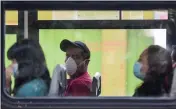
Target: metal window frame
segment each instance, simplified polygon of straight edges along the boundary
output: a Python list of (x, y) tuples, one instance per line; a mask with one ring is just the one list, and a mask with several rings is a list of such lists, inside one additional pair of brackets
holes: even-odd
[(6, 34), (17, 34), (18, 29), (17, 25), (8, 25), (4, 26), (6, 27)]
[[(26, 106), (31, 107), (41, 107), (46, 108), (44, 107), (59, 108), (61, 109), (66, 108), (70, 108), (74, 109), (83, 108), (104, 108), (133, 109), (157, 109), (161, 109), (176, 108), (176, 99), (174, 98), (155, 98), (149, 97), (151, 98), (125, 97), (82, 97), (84, 98), (77, 97), (71, 98), (73, 97), (60, 98), (54, 99), (56, 98), (48, 98), (44, 97), (38, 98), (11, 98), (7, 94), (3, 93), (4, 91), (5, 90), (1, 89), (2, 102), (2, 106), (5, 107), (17, 107), (19, 106), (25, 108)], [(90, 10), (91, 8), (101, 10), (105, 9), (108, 10), (129, 10), (127, 9), (134, 10), (132, 9), (137, 10), (141, 9), (142, 10), (146, 9), (148, 10), (157, 9), (161, 7), (162, 5), (163, 9), (167, 9), (169, 5), (171, 8), (175, 7), (176, 3), (170, 2), (164, 2), (160, 3), (154, 2), (131, 2), (100, 2), (53, 2), (49, 2), (3, 2), (5, 10), (6, 9), (17, 9), (21, 10), (36, 9), (55, 9), (64, 10), (66, 9), (71, 10), (75, 9), (80, 10)], [(70, 23), (76, 25), (71, 28), (90, 28), (94, 26), (91, 26), (94, 21), (90, 21), (86, 20), (82, 22), (87, 25), (83, 25), (77, 21), (52, 21), (54, 22), (46, 21), (36, 21), (37, 15), (35, 11), (32, 11), (33, 15), (29, 16), (28, 20), (28, 24), (31, 28), (28, 29), (29, 35), (30, 38), (35, 40), (39, 39), (39, 29), (43, 28), (44, 29), (51, 27), (56, 29), (56, 27), (68, 29), (72, 27), (68, 26), (62, 26)], [(111, 21), (105, 20), (104, 23), (104, 27), (109, 28), (132, 28), (132, 25), (127, 25), (127, 21), (129, 23), (136, 22), (136, 28), (141, 29), (137, 27), (140, 27), (143, 23), (141, 22), (145, 22), (145, 20), (141, 21), (140, 20), (120, 21)], [(156, 21), (149, 20), (151, 21), (146, 21), (147, 26), (143, 26), (146, 28), (151, 27), (148, 25), (152, 25), (156, 24), (155, 27), (159, 29), (161, 21)], [(1, 48), (2, 53), (1, 55), (1, 59), (3, 59), (4, 39), (4, 37), (1, 37)], [(96, 25), (101, 23), (100, 27), (96, 26), (96, 28), (102, 28), (103, 24), (102, 25), (102, 21), (95, 21)], [(1, 72), (4, 71), (4, 65), (5, 64), (1, 63)], [(162, 24), (164, 24), (163, 28), (165, 28), (165, 24), (167, 24), (167, 21), (163, 21), (164, 23)], [(125, 25), (123, 27), (115, 23), (120, 23)], [(22, 26), (18, 28), (23, 32), (22, 28), (24, 25)], [(114, 23), (117, 25), (111, 26), (108, 24), (114, 24)], [(4, 82), (1, 82), (1, 86), (3, 86)], [(3, 80), (4, 75), (0, 77)], [(4, 63), (4, 60), (0, 61)], [(30, 36), (31, 33), (35, 33), (31, 35)], [(4, 25), (4, 22), (1, 24)], [(133, 6), (129, 6), (129, 4), (131, 5)], [(4, 21), (4, 19), (0, 20)], [(62, 23), (62, 25), (60, 24), (58, 23)], [(20, 37), (19, 35), (19, 39), (20, 41)], [(4, 35), (3, 32), (2, 35)], [(20, 104), (18, 103), (21, 102)]]
[[(42, 29), (162, 29), (166, 28), (167, 22), (167, 20), (42, 20), (35, 22), (35, 24), (31, 27), (35, 28)], [(161, 25), (162, 23), (162, 27)]]

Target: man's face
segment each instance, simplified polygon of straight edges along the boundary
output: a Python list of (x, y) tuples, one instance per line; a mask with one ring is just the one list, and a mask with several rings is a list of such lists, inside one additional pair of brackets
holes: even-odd
[(66, 51), (66, 56), (65, 63), (69, 57), (72, 57), (76, 63), (78, 67), (77, 70), (77, 72), (82, 72), (86, 66), (86, 62), (85, 64), (81, 62), (85, 61), (84, 60), (84, 57), (82, 55), (82, 50), (79, 48), (69, 47)]

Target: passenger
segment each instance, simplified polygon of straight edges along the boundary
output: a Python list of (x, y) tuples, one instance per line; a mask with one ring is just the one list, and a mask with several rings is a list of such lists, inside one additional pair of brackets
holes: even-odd
[(6, 92), (9, 94), (11, 94), (11, 82), (12, 84), (11, 79), (11, 74), (12, 76), (11, 72), (13, 72), (11, 68), (10, 70), (11, 65), (9, 65), (5, 71), (6, 73), (5, 77), (6, 75)]
[(65, 39), (60, 43), (60, 47), (62, 51), (66, 52), (66, 60), (65, 58), (66, 70), (67, 72), (70, 77), (70, 78), (67, 83), (67, 87), (65, 92), (65, 96), (90, 96), (91, 94), (91, 88), (92, 80), (88, 72), (87, 71), (88, 66), (90, 57), (90, 52), (87, 46), (82, 42), (78, 41), (72, 42), (68, 40)]
[(172, 52), (171, 54), (173, 65), (174, 70), (176, 67), (176, 47), (175, 44), (172, 48)]
[(15, 84), (14, 88), (13, 93), (15, 97), (29, 97), (44, 96), (48, 94), (49, 87), (50, 83), (50, 78), (48, 68), (47, 70), (44, 54), (39, 43), (37, 43), (31, 40), (22, 40), (22, 41), (15, 43), (8, 51), (7, 56), (8, 54), (8, 59), (12, 61), (12, 63), (6, 70), (6, 74), (13, 74), (15, 78)]
[(172, 64), (170, 52), (165, 49), (157, 45), (151, 45), (145, 50), (143, 52), (134, 66), (134, 74), (135, 76), (143, 81), (142, 85), (137, 88), (134, 95), (133, 96), (143, 97), (146, 96), (161, 96), (165, 94), (169, 94), (171, 88), (172, 78)]

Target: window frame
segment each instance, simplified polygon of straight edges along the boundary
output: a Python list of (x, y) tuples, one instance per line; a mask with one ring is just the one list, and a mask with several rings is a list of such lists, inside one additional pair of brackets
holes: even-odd
[[(85, 108), (83, 107), (90, 108), (119, 108), (123, 109), (142, 108), (148, 109), (150, 108), (154, 109), (155, 108), (160, 108), (165, 109), (169, 107), (171, 108), (176, 107), (176, 99), (168, 97), (169, 98), (157, 98), (151, 97), (147, 98), (141, 97), (69, 97), (61, 98), (63, 97), (53, 98), (42, 97), (38, 98), (17, 98), (11, 97), (5, 93), (3, 88), (1, 88), (2, 104), (3, 107), (15, 106), (15, 107), (19, 106), (24, 107), (28, 106), (29, 107), (41, 107), (74, 108)], [(134, 10), (141, 10), (139, 9), (146, 10), (157, 9), (161, 7), (164, 9), (169, 6), (170, 7), (175, 7), (175, 2), (140, 2), (85, 2), (74, 2), (76, 3), (70, 2), (25, 2), (2, 2), (3, 6), (2, 13), (4, 16), (5, 12), (4, 14), (5, 9), (19, 10), (22, 12), (24, 12), (20, 10), (31, 9), (52, 9), (52, 8), (56, 9), (60, 9), (62, 10), (67, 9), (71, 10), (75, 9), (80, 10), (85, 9), (89, 10), (96, 9), (100, 10), (104, 9), (109, 10), (129, 10), (127, 9)], [(2, 26), (1, 49), (1, 60), (2, 58), (1, 65), (1, 72), (5, 71), (4, 70), (4, 36), (4, 29), (2, 25), (4, 25), (4, 17), (0, 20), (2, 21), (1, 28)], [(33, 27), (29, 29), (29, 33), (30, 35), (30, 31), (35, 31), (39, 30), (42, 26), (41, 27), (43, 21), (37, 21), (34, 19), (29, 22), (29, 26)], [(164, 22), (164, 24), (163, 28), (166, 28), (167, 20), (161, 21), (157, 20), (149, 20), (150, 24), (155, 24), (155, 23), (160, 27), (159, 23)], [(80, 23), (77, 23), (80, 21), (63, 21), (65, 24), (70, 23), (75, 23), (76, 27), (80, 28), (84, 28), (84, 26), (80, 27)], [(137, 22), (134, 24), (142, 24), (139, 22), (144, 22), (144, 19), (143, 21), (137, 20), (125, 20), (121, 22), (123, 23), (130, 22)], [(20, 24), (21, 20), (20, 19), (17, 35), (19, 31), (24, 32), (24, 25)], [(36, 18), (36, 13), (34, 10), (29, 16), (32, 20), (32, 18)], [(4, 87), (4, 83), (5, 83), (4, 79), (5, 75), (3, 72), (1, 78), (2, 79), (1, 86)], [(105, 22), (110, 22), (104, 27), (108, 26), (108, 24), (113, 22), (120, 23), (120, 21), (111, 21), (105, 20)], [(94, 22), (94, 21), (81, 21), (86, 24)], [(8, 27), (8, 25), (6, 29), (7, 31), (8, 33), (8, 29), (13, 27), (12, 26)], [(48, 21), (45, 22), (49, 23), (45, 25), (49, 25), (52, 23)], [(55, 25), (57, 26), (53, 26), (53, 28), (57, 27), (61, 27), (63, 26), (59, 26)], [(121, 28), (118, 24), (113, 28), (117, 27)], [(19, 12), (19, 15), (23, 15), (24, 13)], [(38, 32), (35, 32), (35, 35), (39, 35)], [(95, 21), (97, 24), (101, 22), (99, 21)], [(149, 26), (146, 26), (147, 29), (150, 29)], [(36, 40), (39, 36), (37, 38), (31, 37), (32, 38)], [(62, 21), (54, 21), (58, 23)], [(139, 3), (142, 6), (138, 7)], [(130, 9), (129, 5), (131, 5), (132, 8)], [(69, 28), (67, 27), (63, 27), (67, 29)], [(89, 26), (91, 27), (86, 27), (89, 28), (94, 26)], [(32, 24), (36, 24), (37, 25), (32, 25)], [(110, 25), (109, 28), (112, 28)], [(126, 28), (125, 25), (123, 28)], [(22, 19), (24, 19), (23, 16)]]

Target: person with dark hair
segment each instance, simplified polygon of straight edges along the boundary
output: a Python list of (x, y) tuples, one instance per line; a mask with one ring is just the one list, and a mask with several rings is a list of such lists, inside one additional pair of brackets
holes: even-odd
[(5, 74), (6, 80), (6, 92), (9, 94), (11, 94), (11, 82), (12, 84), (11, 77), (12, 74), (10, 73), (13, 72), (11, 68), (12, 68), (12, 65), (10, 65), (10, 67), (9, 65), (7, 69), (5, 69), (6, 75)]
[(70, 77), (70, 78), (67, 83), (67, 87), (65, 92), (65, 96), (90, 96), (91, 94), (91, 90), (92, 80), (88, 72), (87, 72), (90, 56), (90, 52), (87, 46), (82, 42), (78, 41), (72, 42), (68, 40), (64, 39), (60, 44), (60, 47), (62, 51), (66, 52), (66, 56), (65, 63), (66, 71)]
[(15, 78), (15, 84), (14, 88), (13, 93), (15, 97), (28, 97), (45, 96), (48, 94), (50, 83), (51, 78), (50, 80), (49, 72), (47, 68), (43, 51), (39, 43), (36, 42), (31, 40), (26, 39), (18, 42), (17, 42), (11, 46), (12, 47), (8, 50), (7, 55), (8, 59), (12, 61), (12, 64), (7, 68), (6, 69), (6, 74), (8, 75), (12, 74)]
[(173, 72), (172, 74), (173, 69), (172, 68), (172, 64), (170, 52), (163, 48), (157, 45), (152, 45), (143, 51), (143, 52), (140, 56), (137, 62), (135, 63), (134, 68), (134, 74), (135, 76), (143, 81), (142, 85), (137, 88), (136, 89), (135, 93), (133, 96), (141, 97), (148, 96), (154, 96), (152, 97), (162, 96), (165, 94), (169, 94), (170, 92), (172, 82)]
[(171, 58), (172, 57), (173, 68), (176, 68), (176, 45), (173, 45), (172, 48)]

